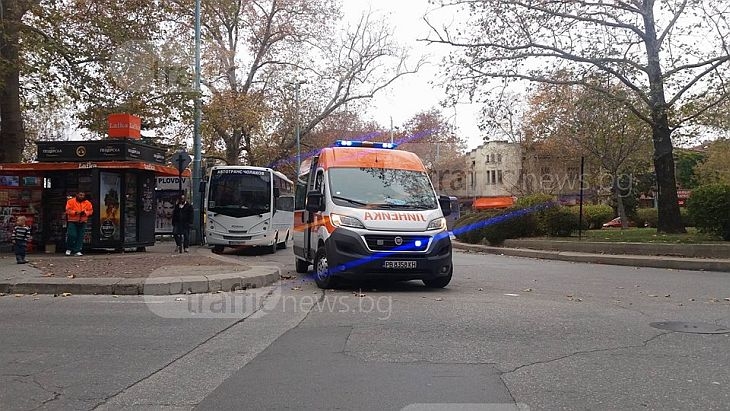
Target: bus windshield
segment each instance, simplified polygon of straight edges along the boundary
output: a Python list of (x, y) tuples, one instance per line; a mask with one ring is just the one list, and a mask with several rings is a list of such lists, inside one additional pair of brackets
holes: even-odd
[(424, 172), (408, 170), (371, 168), (331, 168), (329, 172), (331, 194), (333, 201), (337, 204), (345, 206), (365, 208), (425, 210), (437, 208), (437, 202), (428, 177)]
[(233, 217), (245, 217), (271, 212), (271, 174), (264, 171), (240, 169), (225, 169), (223, 170), (214, 170), (210, 179), (208, 203), (208, 211)]

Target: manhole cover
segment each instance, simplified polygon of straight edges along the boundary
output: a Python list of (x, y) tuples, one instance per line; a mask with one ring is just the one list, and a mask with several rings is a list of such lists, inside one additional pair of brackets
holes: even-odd
[(730, 333), (730, 329), (715, 324), (705, 323), (698, 323), (674, 321), (670, 321), (666, 322), (656, 322), (650, 323), (650, 326), (656, 328), (676, 332), (703, 334), (719, 334)]

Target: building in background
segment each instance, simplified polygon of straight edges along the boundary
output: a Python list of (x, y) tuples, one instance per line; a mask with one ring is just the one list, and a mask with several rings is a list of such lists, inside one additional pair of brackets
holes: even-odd
[(580, 188), (580, 159), (565, 158), (558, 153), (553, 153), (541, 144), (533, 144), (529, 146), (509, 141), (488, 141), (468, 153), (466, 157), (467, 177), (463, 203), (477, 210), (511, 207), (517, 197), (538, 193), (552, 194), (562, 203), (569, 204), (577, 202)]

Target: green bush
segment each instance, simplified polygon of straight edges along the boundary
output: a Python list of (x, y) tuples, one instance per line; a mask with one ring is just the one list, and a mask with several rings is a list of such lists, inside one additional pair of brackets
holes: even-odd
[(525, 196), (517, 199), (515, 206), (519, 208), (526, 208), (535, 206), (541, 204), (550, 203), (554, 201), (554, 196), (546, 194), (540, 193)]
[[(580, 220), (579, 217), (580, 207), (578, 206), (568, 206), (564, 208), (574, 215), (576, 227), (576, 231), (578, 228), (578, 224)], [(581, 229), (583, 230), (587, 230), (589, 229), (589, 225), (585, 217), (585, 212), (582, 221), (582, 225)]]
[(555, 237), (568, 237), (575, 231), (577, 231), (579, 224), (577, 213), (566, 207), (557, 206), (549, 209), (544, 212), (545, 214), (546, 231), (547, 235)]
[(686, 227), (695, 227), (695, 222), (691, 215), (686, 207), (680, 207), (680, 212), (683, 224)]
[[(480, 228), (479, 222), (486, 220), (493, 216), (495, 212), (478, 212), (464, 215), (454, 223), (453, 231), (458, 240), (464, 242), (473, 244), (480, 243), (483, 237)], [(464, 229), (464, 227), (470, 226), (475, 225), (471, 228)]]
[(531, 233), (527, 233), (524, 237), (537, 236), (542, 236), (547, 234), (547, 227), (548, 223), (547, 219), (546, 210), (550, 209), (555, 205), (554, 200), (554, 196), (546, 194), (538, 193), (519, 198), (516, 202), (515, 207), (519, 209), (530, 208), (536, 209), (532, 213), (534, 221), (534, 228)]
[(637, 227), (657, 227), (658, 223), (658, 210), (655, 208), (641, 208), (636, 210), (636, 215), (634, 218)]
[(512, 207), (497, 214), (493, 217), (494, 221), (479, 230), (484, 239), (491, 245), (498, 245), (503, 244), (504, 240), (509, 239), (533, 236), (536, 231), (536, 218), (534, 213), (522, 211), (525, 209), (519, 207)]
[(614, 216), (614, 212), (613, 208), (605, 204), (601, 204), (597, 205), (590, 205), (584, 206), (583, 211), (584, 219), (587, 224), (589, 229), (601, 229), (603, 224), (611, 220)]
[(693, 219), (698, 230), (702, 232), (720, 235), (725, 241), (730, 241), (730, 185), (726, 184), (713, 184), (701, 186), (694, 190), (687, 202), (689, 216)]

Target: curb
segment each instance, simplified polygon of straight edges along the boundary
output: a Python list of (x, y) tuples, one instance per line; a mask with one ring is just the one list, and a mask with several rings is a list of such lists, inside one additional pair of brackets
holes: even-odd
[(245, 271), (227, 274), (218, 274), (194, 276), (139, 278), (80, 278), (76, 279), (60, 278), (40, 278), (19, 280), (7, 282), (0, 282), (0, 292), (8, 294), (53, 294), (57, 295), (65, 293), (78, 294), (143, 295), (168, 295), (217, 292), (221, 291), (225, 292), (264, 287), (272, 284), (280, 279), (280, 271), (277, 267), (269, 266), (258, 266)]
[(683, 270), (730, 272), (730, 259), (712, 259), (677, 257), (661, 256), (626, 255), (599, 254), (576, 252), (497, 247), (463, 243), (452, 240), (453, 247), (458, 249), (482, 252), (493, 254), (519, 257), (545, 259), (574, 262), (639, 267), (659, 268)]
[(528, 238), (530, 239), (509, 239), (504, 241), (503, 247), (510, 248), (551, 251), (574, 252), (592, 254), (628, 255), (651, 256), (667, 256), (683, 258), (724, 259), (730, 257), (730, 243), (713, 244), (709, 243), (685, 244), (663, 243), (610, 242), (582, 241), (570, 241), (555, 239), (549, 240)]

